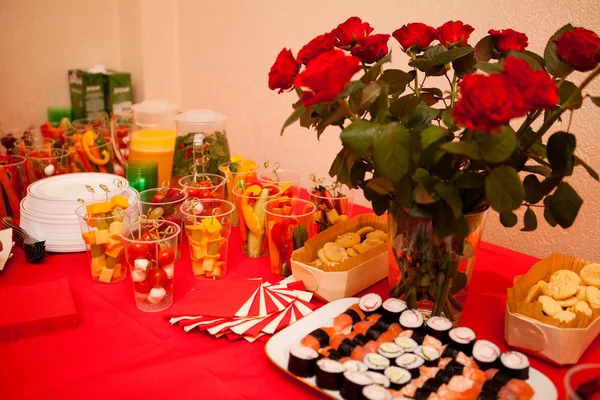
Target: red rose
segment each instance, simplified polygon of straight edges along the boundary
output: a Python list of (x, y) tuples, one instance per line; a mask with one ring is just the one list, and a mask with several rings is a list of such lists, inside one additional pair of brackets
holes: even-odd
[(472, 26), (465, 24), (461, 21), (448, 21), (438, 28), (437, 29), (437, 37), (440, 42), (448, 48), (449, 48), (455, 45), (466, 46), (470, 35), (474, 30)]
[(511, 119), (525, 115), (528, 109), (517, 88), (509, 82), (505, 75), (501, 74), (486, 75), (467, 75), (460, 83), (460, 97), (453, 110), (453, 116), (457, 124), (464, 125), (469, 129), (489, 132), (498, 130), (502, 126), (507, 124)]
[(363, 21), (357, 17), (351, 17), (343, 23), (338, 25), (332, 32), (337, 37), (337, 47), (353, 46), (358, 40), (367, 36), (374, 30), (369, 23)]
[(524, 60), (514, 57), (508, 57), (503, 63), (504, 69), (504, 73), (510, 82), (517, 87), (520, 92), (521, 96), (531, 111), (541, 108), (549, 108), (555, 105), (559, 102), (558, 91), (558, 87), (545, 70), (535, 70)]
[(300, 65), (293, 56), (290, 50), (284, 48), (278, 55), (275, 62), (269, 72), (269, 88), (272, 90), (280, 89), (279, 93), (289, 89), (293, 86), (294, 79), (298, 73)]
[(297, 57), (298, 61), (303, 64), (307, 64), (310, 60), (314, 58), (320, 54), (330, 50), (334, 48), (336, 39), (332, 33), (326, 33), (316, 37), (303, 47), (300, 50)]
[(344, 51), (335, 49), (321, 54), (309, 62), (305, 70), (296, 77), (294, 85), (302, 90), (302, 101), (305, 107), (319, 103), (328, 102), (334, 99), (344, 88), (355, 73), (361, 69), (360, 63), (360, 59), (355, 57), (346, 55)]
[(351, 49), (351, 54), (361, 59), (363, 63), (367, 64), (376, 62), (388, 54), (389, 50), (387, 45), (390, 35), (386, 34), (376, 34), (358, 40), (357, 45)]
[(499, 52), (504, 53), (508, 52), (510, 50), (514, 50), (519, 52), (523, 52), (528, 45), (528, 40), (527, 36), (523, 33), (515, 31), (509, 28), (509, 29), (500, 30), (496, 30), (492, 29), (487, 32), (492, 35), (495, 43), (495, 47)]
[(411, 23), (404, 25), (392, 33), (393, 37), (398, 41), (405, 52), (410, 48), (413, 47), (418, 50), (422, 50), (428, 47), (432, 41), (436, 39), (436, 29), (423, 23)]
[(579, 71), (585, 72), (593, 69), (599, 64), (596, 55), (600, 48), (600, 39), (597, 34), (592, 31), (577, 26), (574, 30), (565, 32), (555, 40), (557, 47), (557, 54), (560, 59)]

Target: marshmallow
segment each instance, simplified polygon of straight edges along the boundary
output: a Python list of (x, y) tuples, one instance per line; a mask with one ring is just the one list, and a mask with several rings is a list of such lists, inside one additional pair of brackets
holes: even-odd
[(152, 288), (148, 295), (148, 301), (153, 304), (156, 304), (160, 302), (166, 295), (166, 291), (163, 287), (160, 287), (156, 288)]
[(55, 170), (55, 168), (53, 164), (50, 164), (46, 166), (43, 171), (45, 176), (51, 176), (54, 174)]
[(136, 259), (134, 262), (134, 266), (135, 270), (142, 271), (146, 271), (149, 263), (150, 262), (146, 259)]
[(204, 210), (204, 207), (202, 203), (198, 202), (194, 208), (194, 212), (198, 215), (202, 214)]
[(136, 270), (132, 271), (132, 278), (133, 282), (143, 282), (146, 278), (146, 272), (135, 269)]
[(168, 279), (172, 279), (174, 275), (174, 265), (172, 262), (171, 264), (164, 266), (163, 269), (167, 275)]

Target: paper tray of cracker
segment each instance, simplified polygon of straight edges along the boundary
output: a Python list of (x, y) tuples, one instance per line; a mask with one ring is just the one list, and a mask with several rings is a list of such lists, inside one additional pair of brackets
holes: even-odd
[(541, 358), (549, 360), (561, 365), (575, 364), (600, 332), (600, 265), (576, 257), (555, 253), (537, 263), (525, 274), (515, 278), (513, 287), (508, 289), (505, 329), (505, 337), (509, 345), (517, 347)]
[(373, 214), (362, 214), (337, 224), (306, 241), (304, 247), (294, 251), (291, 258), (292, 272), (296, 280), (302, 280), (307, 290), (313, 292), (318, 296), (327, 301), (331, 301), (346, 297), (350, 297), (386, 277), (388, 273), (387, 217)]

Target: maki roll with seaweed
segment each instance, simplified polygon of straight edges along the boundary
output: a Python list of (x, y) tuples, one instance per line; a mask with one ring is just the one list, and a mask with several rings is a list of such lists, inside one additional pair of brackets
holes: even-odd
[(369, 315), (378, 312), (383, 302), (381, 296), (372, 292), (361, 297), (358, 302), (360, 309), (365, 315)]
[(370, 340), (377, 340), (382, 333), (386, 331), (384, 330), (380, 330), (375, 324), (366, 331), (365, 334), (366, 338)]
[(334, 327), (337, 332), (343, 332), (352, 327), (355, 323), (359, 322), (364, 319), (365, 315), (361, 310), (358, 304), (354, 304), (349, 307), (341, 314), (334, 318)]
[(437, 366), (440, 358), (440, 352), (436, 349), (432, 347), (426, 346), (420, 346), (415, 349), (414, 353), (422, 358), (423, 358), (425, 365), (429, 367)]
[(529, 371), (530, 365), (528, 357), (524, 354), (520, 352), (516, 351), (508, 351), (501, 354), (500, 358), (501, 366), (501, 370), (507, 375), (512, 378), (520, 379), (525, 380), (529, 379)]
[(418, 331), (413, 331), (411, 338), (420, 345), (423, 344), (424, 341), (427, 335), (421, 330), (416, 330)]
[(419, 377), (420, 373), (419, 368), (424, 365), (425, 362), (424, 359), (417, 355), (412, 353), (406, 353), (396, 359), (396, 365), (409, 371), (413, 379)]
[(462, 375), (464, 370), (465, 366), (455, 360), (451, 360), (446, 366), (444, 370), (449, 374), (453, 376), (456, 375)]
[(315, 375), (315, 368), (319, 354), (313, 349), (306, 347), (299, 347), (290, 350), (288, 365), (288, 371), (296, 376), (306, 378), (311, 377)]
[(365, 355), (363, 362), (370, 370), (379, 371), (384, 371), (390, 364), (390, 360), (382, 355), (375, 353), (370, 353)]
[(500, 356), (500, 351), (497, 345), (487, 340), (477, 340), (474, 345), (473, 350), (473, 358), (481, 369), (484, 371), (491, 368), (495, 367)]
[(441, 369), (436, 373), (435, 378), (435, 379), (444, 383), (444, 384), (448, 384), (451, 379), (454, 375), (447, 371), (443, 369)]
[(354, 341), (347, 338), (340, 343), (340, 344), (337, 350), (344, 356), (349, 356), (351, 355), (353, 350), (358, 346)]
[(301, 346), (309, 347), (317, 351), (321, 348), (329, 346), (330, 340), (336, 333), (334, 328), (318, 328), (313, 331), (306, 336), (301, 340)]
[(423, 317), (420, 311), (416, 310), (405, 310), (400, 314), (399, 322), (403, 330), (413, 330), (413, 336), (415, 331), (422, 329), (423, 325)]
[(472, 356), (472, 350), (476, 339), (476, 335), (472, 329), (464, 327), (453, 328), (449, 333), (449, 337), (450, 341), (449, 346), (455, 349), (464, 353), (468, 356)]
[(362, 388), (362, 399), (367, 400), (391, 400), (392, 398), (391, 394), (383, 387), (379, 385), (370, 385)]
[(340, 390), (342, 383), (342, 374), (347, 370), (344, 366), (338, 362), (327, 358), (323, 358), (316, 362), (316, 368), (315, 372), (316, 378), (316, 385), (320, 388), (330, 390)]
[(395, 298), (389, 298), (383, 302), (381, 310), (382, 319), (391, 323), (399, 321), (400, 314), (407, 309), (407, 304), (402, 300)]
[(401, 336), (399, 336), (394, 339), (394, 343), (399, 347), (405, 352), (414, 352), (414, 351), (419, 345), (415, 340), (409, 337)]
[(364, 372), (344, 371), (342, 379), (342, 386), (340, 390), (340, 394), (343, 399), (350, 400), (360, 400), (362, 397), (362, 391), (364, 387), (374, 384), (373, 379)]
[(363, 362), (355, 360), (349, 360), (343, 363), (343, 364), (347, 371), (363, 372), (367, 372), (368, 368)]
[(370, 376), (373, 380), (376, 385), (386, 388), (386, 389), (390, 387), (390, 382), (388, 378), (382, 373), (373, 371), (367, 371), (366, 374)]
[(360, 346), (364, 346), (365, 344), (369, 342), (369, 339), (363, 334), (358, 334), (353, 338), (353, 342)]
[(400, 356), (404, 353), (404, 350), (397, 345), (393, 342), (383, 342), (385, 343), (381, 343), (378, 349), (378, 353), (383, 356), (391, 360), (393, 360)]
[(388, 366), (384, 371), (384, 375), (389, 379), (390, 383), (390, 388), (394, 390), (399, 390), (409, 382), (412, 380), (411, 373), (407, 370), (403, 368), (396, 366)]
[(439, 316), (432, 316), (427, 320), (426, 325), (426, 329), (428, 334), (434, 337), (439, 340), (444, 344), (448, 343), (449, 339), (449, 333), (453, 326), (451, 321), (447, 318)]

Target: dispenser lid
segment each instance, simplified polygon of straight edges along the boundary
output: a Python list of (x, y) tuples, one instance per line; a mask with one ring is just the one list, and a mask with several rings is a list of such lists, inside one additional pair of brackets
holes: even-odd
[(145, 100), (141, 103), (131, 105), (132, 110), (136, 113), (147, 114), (159, 114), (171, 112), (175, 112), (177, 109), (176, 105), (172, 104), (165, 100)]
[(225, 120), (226, 116), (209, 109), (192, 109), (179, 114), (175, 118), (176, 121), (182, 123), (208, 123), (221, 122)]

